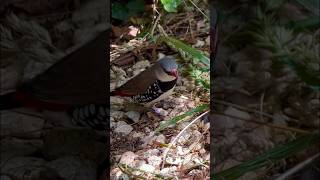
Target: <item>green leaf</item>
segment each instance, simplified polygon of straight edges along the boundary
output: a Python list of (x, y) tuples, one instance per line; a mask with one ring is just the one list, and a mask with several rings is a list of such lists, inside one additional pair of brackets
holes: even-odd
[(186, 54), (192, 57), (193, 60), (199, 61), (206, 65), (208, 67), (210, 67), (210, 62), (209, 57), (208, 57), (202, 52), (184, 43), (183, 42), (172, 37), (164, 36), (160, 37), (170, 46), (179, 51), (182, 55)]
[(202, 68), (199, 68), (200, 71), (205, 72), (210, 72), (210, 68), (206, 67)]
[(280, 8), (286, 0), (267, 0), (266, 2), (265, 0), (266, 6), (266, 10), (275, 10)]
[(204, 76), (204, 71), (203, 73), (202, 69), (195, 69), (195, 67), (191, 66), (190, 67), (190, 71), (189, 69), (190, 73), (189, 71), (191, 77), (194, 78), (197, 85), (201, 85), (204, 89), (209, 90), (210, 90), (210, 81), (209, 77)]
[(129, 18), (138, 14), (139, 13), (143, 12), (145, 7), (145, 4), (143, 0), (130, 0), (126, 5), (120, 4), (122, 3), (116, 2), (112, 3), (112, 16), (113, 18), (118, 19), (124, 21), (128, 20)]
[(208, 81), (201, 79), (196, 79), (196, 83), (200, 84), (202, 86), (206, 89), (209, 90), (210, 88), (210, 83)]
[(179, 122), (183, 120), (183, 119), (187, 117), (195, 114), (201, 112), (203, 112), (209, 108), (209, 105), (208, 104), (205, 104), (201, 105), (193, 109), (188, 111), (181, 115), (175, 117), (167, 121), (159, 126), (155, 131), (158, 132), (162, 131), (168, 127), (174, 125), (175, 125)]
[(318, 91), (320, 91), (320, 72), (311, 71), (304, 65), (300, 63), (299, 63), (291, 57), (289, 56), (288, 56), (281, 58), (281, 61), (290, 67), (297, 75), (301, 80), (314, 89)]
[(116, 19), (123, 20), (121, 21), (126, 21), (129, 17), (129, 11), (127, 7), (117, 2), (116, 2), (112, 4), (112, 17)]
[(319, 145), (319, 132), (315, 133), (301, 136), (294, 140), (285, 144), (281, 145), (278, 146), (264, 153), (253, 159), (230, 168), (217, 173), (213, 175), (213, 179), (216, 180), (230, 180), (237, 179), (246, 173), (266, 166), (270, 164), (295, 154), (301, 151), (306, 149), (310, 146), (315, 145)]
[(320, 1), (318, 0), (296, 0), (297, 2), (305, 8), (307, 9), (314, 14), (318, 16), (320, 15)]
[(316, 29), (320, 28), (320, 16), (315, 16), (302, 20), (296, 21), (292, 21), (287, 24), (286, 25), (287, 28), (291, 28), (295, 30), (296, 31), (301, 31), (305, 30)]
[(142, 0), (130, 0), (127, 4), (126, 6), (128, 10), (129, 9), (130, 14), (135, 15), (139, 13), (144, 11), (145, 9), (145, 2)]
[(164, 9), (168, 12), (177, 12), (177, 7), (181, 4), (182, 0), (161, 0), (162, 5), (163, 3)]

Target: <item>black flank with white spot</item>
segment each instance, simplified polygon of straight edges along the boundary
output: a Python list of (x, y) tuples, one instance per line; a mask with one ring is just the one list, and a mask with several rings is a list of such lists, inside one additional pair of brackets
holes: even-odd
[(68, 113), (71, 117), (74, 124), (81, 126), (95, 128), (93, 129), (100, 130), (105, 130), (107, 126), (109, 112), (108, 111), (107, 104), (88, 104), (90, 105), (85, 105), (76, 107), (69, 111)]
[(132, 97), (133, 100), (139, 103), (147, 103), (152, 101), (156, 99), (162, 95), (164, 93), (171, 89), (175, 86), (177, 80), (175, 78), (175, 80), (167, 82), (162, 82), (158, 80), (147, 88), (147, 89), (144, 93), (133, 96)]

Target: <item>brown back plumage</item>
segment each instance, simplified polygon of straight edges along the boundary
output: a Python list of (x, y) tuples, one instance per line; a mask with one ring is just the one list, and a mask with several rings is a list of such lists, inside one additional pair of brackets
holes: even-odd
[(147, 69), (131, 79), (121, 86), (115, 89), (116, 94), (118, 94), (130, 96), (136, 95), (147, 90), (148, 87), (157, 80), (157, 79), (155, 72), (156, 67), (157, 68), (161, 68), (159, 64), (156, 62), (154, 65)]
[(93, 103), (104, 103), (107, 99), (107, 62), (107, 49), (109, 34), (107, 29), (99, 35), (93, 40), (87, 43), (76, 51), (65, 57), (56, 64), (34, 79), (32, 81), (25, 84), (19, 89), (26, 92), (41, 100), (46, 102), (61, 103), (73, 105), (79, 105)]

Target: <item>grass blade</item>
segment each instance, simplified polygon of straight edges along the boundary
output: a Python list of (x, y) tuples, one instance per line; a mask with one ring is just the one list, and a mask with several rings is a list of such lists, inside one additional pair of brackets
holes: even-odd
[(208, 57), (202, 52), (188, 45), (183, 42), (172, 37), (166, 36), (162, 36), (161, 39), (165, 41), (168, 45), (177, 50), (181, 53), (182, 53), (183, 56), (187, 54), (188, 55), (192, 57), (192, 59), (197, 60), (201, 62), (207, 66), (209, 67), (210, 66), (210, 62), (209, 57)]
[(217, 173), (213, 177), (214, 180), (231, 180), (236, 179), (248, 172), (253, 171), (260, 168), (268, 165), (282, 159), (286, 158), (303, 150), (304, 150), (310, 146), (315, 145), (319, 145), (319, 132), (315, 133), (301, 136), (294, 140), (282, 145), (276, 147), (268, 151), (254, 159), (248, 161), (241, 164), (222, 171)]
[(318, 16), (313, 16), (315, 17), (311, 17), (307, 19), (296, 21), (289, 22), (286, 26), (287, 28), (294, 29), (296, 31), (301, 31), (305, 30), (316, 29), (320, 28), (320, 17)]
[(209, 108), (209, 105), (208, 104), (204, 104), (202, 105), (201, 105), (193, 109), (188, 111), (181, 115), (175, 117), (162, 124), (160, 124), (160, 125), (156, 130), (156, 132), (159, 132), (165, 129), (170, 126), (175, 125), (182, 120), (187, 117), (193, 115), (197, 113), (203, 112)]
[(296, 0), (297, 2), (305, 8), (307, 9), (314, 14), (319, 16), (320, 14), (319, 9), (320, 11), (320, 1), (318, 0)]

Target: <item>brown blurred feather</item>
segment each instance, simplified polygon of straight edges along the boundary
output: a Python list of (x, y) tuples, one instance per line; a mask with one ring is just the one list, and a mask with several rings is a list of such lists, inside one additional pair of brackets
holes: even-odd
[(103, 103), (107, 102), (107, 81), (108, 83), (107, 74), (107, 53), (108, 55), (107, 49), (109, 34), (108, 30), (103, 32), (94, 39), (67, 56), (31, 81), (23, 85), (20, 89), (21, 90), (32, 95), (40, 100), (47, 102), (68, 104), (73, 105), (79, 105), (93, 103)]
[(160, 68), (158, 63), (155, 63), (155, 64), (141, 73), (129, 80), (123, 85), (118, 88), (115, 89), (115, 94), (124, 95), (130, 95), (130, 96), (139, 94), (142, 92), (146, 91), (149, 86), (157, 80), (156, 73), (155, 75), (155, 70), (156, 68)]

